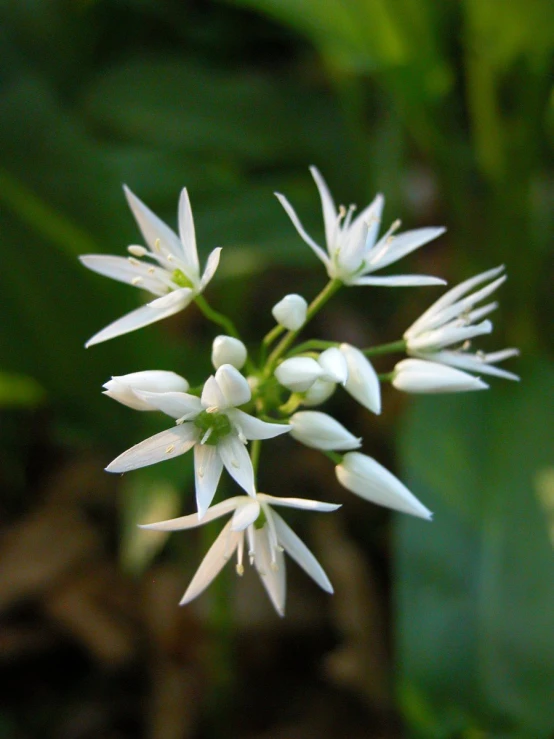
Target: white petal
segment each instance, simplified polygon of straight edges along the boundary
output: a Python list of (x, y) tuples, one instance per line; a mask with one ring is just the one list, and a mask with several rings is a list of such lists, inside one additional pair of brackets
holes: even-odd
[(213, 499), (221, 476), (223, 465), (220, 457), (215, 446), (206, 444), (197, 444), (194, 448), (196, 498), (199, 519), (202, 519), (206, 513)]
[(280, 423), (269, 423), (256, 418), (238, 409), (229, 409), (226, 414), (236, 428), (246, 439), (253, 440), (263, 440), (272, 438), (288, 432), (291, 428), (290, 424)]
[(318, 362), (314, 359), (310, 357), (294, 357), (289, 359), (285, 359), (276, 369), (274, 373), (279, 383), (293, 392), (304, 392), (308, 390), (319, 377), (323, 376), (324, 371)]
[(225, 335), (219, 335), (213, 340), (211, 359), (216, 370), (224, 364), (229, 364), (239, 370), (244, 366), (247, 358), (247, 349), (243, 342), (234, 337)]
[(334, 392), (336, 388), (336, 383), (327, 381), (317, 378), (313, 385), (308, 389), (301, 403), (307, 406), (316, 406), (325, 402)]
[(148, 291), (156, 295), (164, 295), (167, 291), (167, 279), (165, 271), (146, 262), (141, 262), (135, 259), (131, 261), (127, 258), (115, 256), (101, 255), (84, 255), (79, 257), (81, 263), (89, 269), (99, 274)]
[(273, 506), (279, 506), (295, 508), (305, 510), (324, 512), (330, 512), (336, 510), (341, 507), (341, 504), (333, 504), (314, 500), (299, 498), (293, 498), (277, 497), (262, 493), (258, 493), (257, 498)]
[(178, 210), (179, 233), (182, 246), (183, 260), (187, 268), (187, 274), (196, 276), (196, 280), (198, 280), (199, 274), (199, 265), (194, 224), (190, 202), (187, 189), (183, 188), (180, 196)]
[(134, 446), (117, 457), (106, 468), (107, 472), (121, 473), (147, 466), (176, 457), (186, 452), (195, 444), (198, 434), (197, 429), (191, 424), (183, 424), (157, 434)]
[(177, 392), (157, 393), (144, 392), (136, 390), (136, 395), (153, 409), (157, 409), (175, 419), (180, 419), (184, 417), (188, 420), (192, 419), (202, 411), (202, 405), (199, 398), (186, 393)]
[(189, 389), (189, 384), (186, 379), (174, 372), (161, 370), (145, 370), (112, 377), (112, 379), (131, 388), (143, 391), (158, 392), (168, 392), (172, 391), (185, 392)]
[(384, 198), (382, 194), (378, 194), (369, 206), (360, 212), (354, 220), (350, 228), (350, 237), (354, 242), (358, 242), (365, 231), (365, 239), (363, 251), (366, 254), (373, 246), (377, 236), (380, 224), (382, 212), (384, 205)]
[(349, 284), (355, 286), (387, 286), (392, 287), (442, 285), (446, 284), (445, 280), (433, 276), (413, 275), (397, 275), (399, 276), (381, 277), (367, 277), (363, 276), (352, 279)]
[(159, 244), (163, 253), (168, 252), (179, 259), (183, 259), (183, 254), (182, 245), (179, 239), (172, 229), (170, 228), (160, 219), (126, 186), (123, 187), (124, 191), (133, 214), (146, 242), (152, 251), (157, 252), (156, 243), (159, 239)]
[(394, 387), (405, 392), (416, 393), (430, 393), (461, 392), (488, 389), (487, 385), (478, 378), (456, 369), (435, 362), (417, 359), (406, 359), (401, 361), (394, 367), (394, 376), (392, 383)]
[(471, 278), (452, 288), (443, 295), (424, 312), (408, 330), (410, 333), (419, 331), (429, 326), (432, 318), (445, 310), (447, 306), (454, 304), (460, 298), (465, 295), (473, 288), (485, 281), (497, 277), (504, 270), (504, 266), (502, 265)]
[(327, 414), (316, 411), (299, 411), (291, 416), (290, 421), (292, 428), (290, 433), (293, 438), (309, 447), (321, 450), (349, 450), (359, 448), (361, 444), (361, 439), (354, 437), (344, 426)]
[(367, 264), (368, 271), (374, 271), (382, 268), (400, 259), (444, 233), (446, 229), (442, 227), (429, 227), (409, 231), (402, 233), (397, 236), (386, 237), (392, 239), (387, 243), (377, 243), (374, 248), (374, 254), (370, 253)]
[(301, 328), (304, 324), (306, 320), (308, 304), (304, 298), (297, 294), (288, 294), (272, 308), (272, 314), (278, 324), (291, 331), (295, 331)]
[(349, 490), (369, 501), (406, 513), (430, 520), (432, 515), (430, 511), (418, 501), (416, 497), (405, 487), (401, 481), (372, 458), (360, 453), (353, 452), (345, 455), (341, 464), (336, 467), (336, 475), (340, 483)]
[(329, 253), (333, 246), (334, 238), (337, 225), (337, 218), (338, 216), (334, 201), (327, 185), (323, 177), (315, 166), (311, 166), (310, 171), (318, 189), (321, 201), (325, 229), (326, 241)]
[(223, 529), (207, 553), (199, 567), (180, 602), (180, 605), (186, 605), (204, 591), (222, 569), (234, 552), (237, 547), (239, 540), (244, 536), (243, 532), (231, 531), (231, 521), (229, 521)]
[(93, 345), (136, 330), (173, 315), (188, 306), (193, 297), (193, 292), (187, 287), (174, 291), (143, 306), (129, 313), (112, 323), (96, 334), (84, 345), (88, 348)]
[(204, 517), (200, 518), (198, 513), (193, 514), (155, 523), (139, 525), (139, 528), (150, 530), (175, 531), (189, 529), (198, 527), (225, 515), (236, 509), (245, 499), (252, 500), (246, 496), (235, 496), (235, 497), (227, 499), (211, 507), (207, 512)]
[(346, 391), (362, 405), (371, 411), (377, 414), (381, 414), (381, 402), (380, 383), (377, 375), (372, 365), (362, 352), (356, 348), (345, 343), (340, 345), (340, 351), (346, 360), (348, 371), (348, 375), (345, 387)]
[(230, 364), (224, 364), (218, 368), (215, 374), (215, 379), (225, 400), (225, 405), (221, 408), (228, 408), (242, 405), (248, 402), (251, 398), (251, 389), (246, 379), (235, 367)]
[(219, 409), (226, 406), (226, 402), (222, 392), (214, 376), (210, 376), (205, 383), (203, 389), (201, 396), (201, 402), (204, 408), (210, 408)]
[(322, 352), (319, 356), (318, 361), (325, 374), (320, 378), (324, 381), (328, 381), (344, 385), (348, 377), (348, 368), (345, 356), (337, 347), (332, 347)]
[(295, 533), (277, 513), (273, 511), (272, 515), (279, 541), (286, 551), (311, 578), (325, 591), (329, 593), (334, 593), (333, 588), (329, 579), (325, 572), (315, 557), (309, 549)]
[(208, 257), (207, 263), (200, 282), (199, 291), (202, 292), (214, 276), (220, 261), (220, 256), (222, 249), (221, 247), (217, 247), (212, 251)]
[(269, 531), (267, 522), (262, 529), (256, 529), (254, 533), (256, 550), (255, 565), (262, 582), (275, 609), (280, 616), (284, 616), (284, 612), (286, 596), (286, 567), (283, 554), (279, 549), (275, 550), (275, 563), (272, 562), (269, 540)]
[(119, 382), (113, 378), (103, 385), (104, 389), (103, 394), (130, 408), (141, 411), (151, 411), (156, 410), (150, 404), (138, 397), (128, 385)]
[(254, 473), (250, 457), (243, 443), (235, 435), (228, 435), (217, 444), (217, 450), (228, 472), (239, 485), (251, 496), (255, 496), (255, 492)]
[(318, 257), (325, 265), (328, 270), (331, 263), (328, 256), (318, 244), (307, 234), (294, 210), (286, 198), (281, 193), (275, 193), (276, 196), (281, 204), (284, 208), (296, 229), (301, 237), (310, 247)]
[(476, 325), (459, 325), (459, 321), (453, 321), (449, 324), (440, 328), (423, 332), (422, 334), (407, 338), (407, 343), (408, 351), (422, 351), (437, 350), (449, 345), (462, 343), (477, 336), (491, 333), (493, 329), (493, 325), (490, 320), (486, 320), (481, 323)]
[[(426, 357), (422, 357), (433, 361), (481, 374), (486, 374), (516, 381), (520, 379), (517, 375), (506, 370), (494, 366), (492, 362), (503, 360), (502, 359), (517, 355), (517, 350), (511, 350), (512, 353), (504, 355), (504, 352), (498, 352), (494, 354), (487, 354), (483, 355), (460, 352), (444, 351), (431, 354)], [(503, 355), (497, 360), (494, 355)]]
[(250, 525), (258, 518), (261, 509), (260, 504), (257, 500), (246, 497), (236, 509), (232, 521), (232, 530), (237, 531), (241, 531), (245, 529)]

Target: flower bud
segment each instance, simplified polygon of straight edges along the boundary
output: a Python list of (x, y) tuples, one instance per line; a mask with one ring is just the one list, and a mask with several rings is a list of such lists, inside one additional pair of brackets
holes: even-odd
[(224, 398), (224, 407), (233, 407), (242, 405), (248, 402), (251, 398), (251, 391), (247, 380), (236, 368), (229, 364), (224, 364), (215, 372), (215, 380), (220, 391)]
[(325, 413), (314, 411), (301, 411), (294, 414), (289, 421), (292, 426), (290, 433), (293, 438), (307, 446), (324, 451), (358, 449), (361, 445), (361, 439), (355, 437), (340, 423)]
[(289, 330), (297, 330), (302, 327), (305, 322), (307, 313), (307, 302), (303, 297), (297, 294), (288, 294), (272, 308), (272, 314), (278, 324)]
[(432, 516), (431, 512), (423, 505), (417, 499), (395, 476), (372, 458), (359, 452), (350, 452), (343, 456), (342, 463), (336, 467), (336, 475), (338, 480), (344, 487), (368, 501), (429, 520)]
[(301, 404), (311, 406), (316, 406), (325, 402), (334, 392), (336, 388), (336, 383), (319, 378), (318, 378), (305, 394)]
[(342, 352), (337, 347), (332, 347), (322, 352), (318, 357), (318, 361), (325, 373), (322, 379), (343, 385), (347, 382), (348, 374), (348, 368), (346, 359)]
[(340, 345), (340, 350), (346, 361), (348, 372), (348, 376), (345, 384), (345, 388), (348, 393), (363, 406), (376, 414), (380, 414), (381, 410), (381, 404), (380, 383), (377, 375), (372, 365), (362, 352), (358, 349), (348, 344), (344, 343)]
[(104, 394), (125, 405), (136, 410), (149, 411), (157, 409), (135, 394), (133, 390), (159, 393), (172, 392), (186, 392), (189, 387), (188, 382), (182, 377), (171, 371), (153, 370), (149, 371), (141, 371), (120, 376), (115, 376), (104, 384)]
[(477, 378), (467, 373), (449, 366), (430, 361), (417, 359), (403, 359), (394, 367), (392, 385), (399, 390), (412, 393), (437, 393), (460, 392), (487, 389), (488, 385)]
[(285, 360), (277, 367), (274, 374), (280, 384), (294, 392), (306, 392), (320, 376), (324, 374), (324, 371), (315, 359), (308, 357), (295, 357)]
[(229, 364), (240, 370), (244, 366), (247, 356), (247, 350), (243, 342), (236, 338), (225, 335), (219, 335), (214, 339), (211, 358), (215, 369), (217, 369), (224, 364)]

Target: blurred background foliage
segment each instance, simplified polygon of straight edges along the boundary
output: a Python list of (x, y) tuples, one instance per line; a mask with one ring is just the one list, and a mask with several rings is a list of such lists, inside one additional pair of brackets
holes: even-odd
[[(554, 87), (554, 4), (548, 0), (245, 0), (3, 0), (0, 4), (0, 230), (2, 242), (0, 349), (2, 532), (0, 547), (1, 674), (10, 682), (0, 701), (0, 735), (43, 739), (225, 737), (371, 737), (548, 739), (554, 736), (554, 461), (552, 457), (552, 283)], [(187, 610), (175, 606), (211, 535), (175, 536), (160, 559), (162, 539), (136, 532), (136, 523), (192, 510), (190, 460), (184, 458), (116, 480), (101, 470), (118, 453), (161, 427), (161, 420), (120, 407), (99, 396), (100, 385), (112, 375), (153, 367), (175, 369), (196, 384), (209, 372), (209, 346), (215, 332), (193, 308), (166, 322), (85, 351), (84, 340), (139, 302), (138, 292), (86, 272), (76, 260), (80, 253), (122, 253), (138, 236), (120, 189), (123, 181), (173, 226), (179, 189), (189, 187), (203, 258), (217, 244), (226, 248), (208, 297), (242, 325), (252, 343), (271, 327), (270, 308), (286, 291), (315, 295), (323, 276), (271, 193), (286, 192), (311, 232), (322, 234), (317, 196), (306, 167), (317, 164), (339, 201), (366, 204), (378, 190), (387, 194), (386, 221), (402, 216), (406, 228), (445, 223), (447, 235), (409, 260), (413, 269), (457, 281), (502, 262), (509, 270), (494, 338), (483, 347), (520, 346), (522, 385), (494, 382), (488, 394), (407, 401), (388, 391), (383, 418), (369, 419), (338, 399), (333, 410), (366, 438), (366, 450), (394, 469), (436, 514), (432, 527), (361, 504), (329, 481), (330, 467), (311, 452), (281, 445), (288, 469), (267, 455), (266, 482), (279, 478), (284, 490), (347, 503), (338, 522), (323, 521), (305, 532), (336, 584), (336, 598), (327, 600), (292, 572), (289, 617), (279, 623), (254, 580), (236, 583), (229, 576)], [(319, 335), (365, 344), (395, 340), (438, 292), (376, 289), (345, 290), (315, 327)]]

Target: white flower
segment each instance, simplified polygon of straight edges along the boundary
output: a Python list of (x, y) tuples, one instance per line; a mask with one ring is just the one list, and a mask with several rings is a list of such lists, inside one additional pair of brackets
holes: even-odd
[(151, 393), (135, 391), (140, 399), (177, 420), (175, 427), (157, 434), (127, 450), (108, 465), (106, 471), (122, 473), (181, 455), (194, 447), (196, 498), (199, 518), (204, 515), (213, 498), (224, 466), (237, 483), (250, 495), (255, 496), (254, 473), (250, 457), (245, 447), (247, 440), (273, 438), (290, 430), (291, 426), (286, 424), (267, 423), (236, 408), (251, 399), (251, 390), (245, 378), (232, 365), (223, 365), (205, 383), (201, 398), (182, 392)]
[(157, 410), (137, 395), (134, 391), (161, 392), (186, 392), (189, 388), (189, 384), (186, 379), (171, 371), (151, 370), (147, 371), (141, 371), (120, 376), (114, 376), (103, 385), (105, 395), (135, 410), (148, 411)]
[[(129, 246), (130, 258), (104, 255), (86, 255), (80, 257), (81, 262), (90, 269), (98, 273), (145, 290), (160, 297), (122, 317), (93, 336), (87, 343), (87, 347), (135, 330), (172, 315), (187, 307), (197, 295), (203, 291), (213, 276), (219, 263), (221, 248), (216, 248), (209, 255), (204, 273), (200, 276), (200, 271), (193, 218), (187, 190), (183, 189), (180, 197), (178, 214), (180, 238), (125, 186), (127, 200), (148, 247), (140, 246)], [(141, 261), (142, 256), (148, 259)]]
[(306, 300), (301, 296), (297, 294), (288, 294), (272, 308), (272, 314), (278, 324), (289, 330), (294, 331), (300, 329), (304, 324), (306, 320), (307, 310), (308, 306)]
[(308, 244), (325, 265), (330, 278), (339, 280), (348, 285), (377, 285), (400, 286), (444, 284), (443, 280), (433, 277), (410, 275), (383, 277), (367, 276), (396, 261), (444, 233), (445, 228), (423, 228), (392, 236), (401, 223), (395, 222), (383, 237), (377, 241), (379, 227), (384, 200), (382, 195), (378, 195), (370, 205), (353, 218), (355, 207), (351, 206), (347, 209), (342, 206), (337, 210), (331, 194), (322, 176), (314, 166), (310, 170), (318, 188), (321, 200), (324, 220), (327, 253), (307, 234), (293, 208), (283, 194), (275, 193), (302, 238)]
[(339, 481), (343, 486), (366, 500), (406, 513), (430, 520), (432, 516), (431, 512), (423, 505), (417, 499), (404, 485), (401, 481), (372, 458), (359, 452), (351, 452), (344, 455), (342, 462), (336, 468), (336, 475)]
[(395, 388), (405, 392), (422, 394), (432, 394), (454, 392), (461, 392), (488, 389), (488, 385), (474, 376), (460, 370), (432, 361), (417, 359), (405, 359), (398, 362), (393, 371), (392, 383)]
[(354, 437), (344, 426), (327, 414), (316, 411), (299, 411), (290, 417), (289, 421), (292, 427), (290, 433), (293, 438), (307, 446), (324, 451), (358, 449), (361, 445), (361, 439)]
[(325, 401), (333, 392), (336, 384), (341, 384), (350, 395), (366, 408), (377, 414), (381, 412), (380, 382), (374, 368), (362, 352), (349, 344), (344, 343), (337, 347), (332, 347), (322, 352), (317, 359), (299, 356), (284, 360), (275, 371), (275, 375), (280, 384), (295, 392), (307, 392), (303, 402), (308, 405), (315, 405)]
[(212, 353), (211, 357), (213, 366), (217, 369), (224, 364), (230, 364), (240, 371), (244, 365), (247, 358), (247, 349), (243, 342), (238, 339), (231, 336), (223, 335), (219, 335), (214, 340), (212, 347)]
[[(245, 539), (247, 543), (250, 563), (255, 565), (264, 586), (278, 614), (284, 616), (286, 593), (286, 573), (283, 551), (287, 552), (323, 590), (332, 594), (333, 588), (324, 570), (306, 546), (271, 506), (282, 506), (315, 511), (327, 512), (336, 510), (339, 505), (294, 498), (279, 498), (258, 492), (254, 499), (244, 496), (238, 496), (224, 501), (212, 507), (202, 519), (196, 514), (142, 526), (141, 528), (165, 531), (175, 531), (193, 528), (232, 512), (233, 515), (207, 553), (180, 602), (180, 606), (187, 604), (203, 592), (237, 550), (237, 574), (242, 575), (244, 571), (243, 563)], [(263, 522), (256, 525), (261, 516)]]
[[(481, 320), (497, 308), (498, 302), (492, 302), (475, 309), (476, 304), (487, 298), (506, 280), (506, 276), (501, 274), (505, 268), (501, 266), (468, 279), (447, 292), (432, 305), (404, 334), (408, 353), (413, 356), (456, 367), (474, 372), (493, 375), (518, 381), (517, 375), (493, 366), (495, 362), (502, 361), (518, 354), (518, 350), (512, 348), (488, 354), (482, 352), (472, 353), (467, 351), (473, 338), (480, 335), (491, 333), (493, 326), (490, 320)], [(489, 280), (494, 280), (487, 285), (468, 295), (472, 289)], [(458, 344), (459, 348), (445, 349)]]

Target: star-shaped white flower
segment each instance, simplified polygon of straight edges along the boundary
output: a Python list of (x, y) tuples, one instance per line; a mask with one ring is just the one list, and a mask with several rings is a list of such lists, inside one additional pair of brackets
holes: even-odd
[(203, 517), (212, 501), (224, 466), (236, 482), (251, 496), (255, 496), (255, 488), (253, 466), (245, 445), (248, 440), (273, 438), (290, 430), (290, 424), (268, 423), (254, 417), (237, 408), (250, 400), (251, 391), (247, 381), (234, 366), (225, 363), (206, 381), (200, 398), (183, 392), (142, 392), (135, 389), (135, 394), (149, 405), (176, 419), (176, 426), (141, 442), (119, 456), (109, 464), (106, 470), (110, 472), (121, 473), (160, 462), (180, 455), (194, 447), (196, 498), (199, 518)]
[[(482, 320), (499, 306), (495, 301), (475, 309), (476, 304), (487, 298), (507, 279), (502, 273), (505, 267), (501, 266), (475, 276), (450, 289), (429, 308), (404, 334), (408, 354), (418, 358), (475, 372), (492, 375), (513, 380), (519, 380), (517, 375), (494, 366), (495, 363), (520, 354), (517, 349), (511, 348), (488, 354), (482, 352), (472, 353), (467, 351), (473, 338), (480, 335), (492, 333), (493, 325), (490, 320)], [(476, 287), (489, 280), (493, 281), (468, 295)]]
[(245, 569), (243, 565), (245, 538), (247, 543), (250, 564), (255, 566), (272, 603), (279, 615), (284, 616), (286, 593), (286, 571), (283, 551), (287, 552), (323, 590), (333, 594), (333, 588), (324, 570), (307, 547), (278, 514), (270, 506), (281, 506), (323, 512), (333, 511), (341, 506), (312, 500), (293, 498), (279, 498), (259, 493), (254, 498), (239, 496), (224, 501), (212, 507), (202, 519), (196, 514), (142, 526), (140, 528), (165, 531), (175, 531), (193, 528), (233, 512), (233, 516), (225, 526), (205, 556), (179, 604), (186, 605), (203, 592), (213, 580), (236, 551), (237, 555), (236, 573), (242, 575)]
[(86, 343), (87, 347), (135, 330), (172, 315), (187, 307), (197, 295), (203, 291), (215, 273), (219, 262), (221, 248), (214, 249), (208, 257), (206, 268), (201, 276), (200, 271), (193, 218), (189, 198), (186, 188), (182, 190), (178, 210), (179, 232), (180, 238), (125, 186), (127, 200), (148, 247), (134, 245), (129, 247), (130, 258), (104, 255), (86, 255), (80, 257), (81, 262), (88, 268), (98, 273), (145, 290), (159, 297), (115, 321), (96, 334)]
[(401, 224), (397, 220), (377, 242), (379, 227), (384, 201), (383, 195), (377, 195), (373, 202), (353, 218), (355, 206), (351, 206), (347, 209), (342, 206), (337, 210), (332, 196), (322, 176), (314, 166), (310, 170), (318, 188), (322, 204), (327, 252), (308, 235), (288, 200), (280, 192), (276, 195), (302, 238), (323, 262), (330, 278), (340, 280), (347, 285), (368, 285), (407, 286), (445, 284), (443, 280), (434, 277), (417, 275), (383, 276), (369, 276), (441, 235), (446, 230), (441, 227), (424, 228), (393, 235)]

